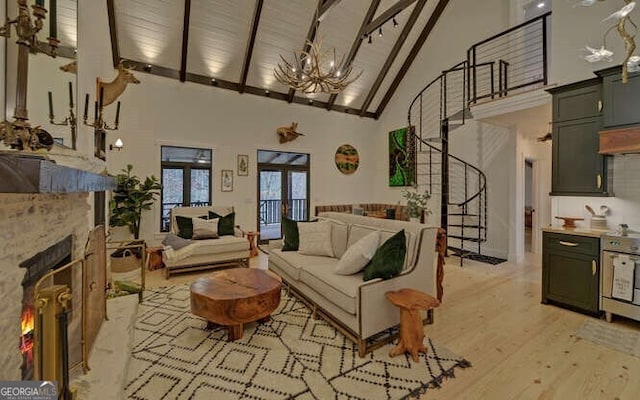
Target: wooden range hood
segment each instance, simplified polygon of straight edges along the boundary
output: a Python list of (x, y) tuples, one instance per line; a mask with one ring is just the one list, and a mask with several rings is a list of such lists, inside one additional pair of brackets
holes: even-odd
[(600, 131), (599, 134), (599, 154), (617, 154), (640, 153), (640, 126), (630, 127), (610, 130)]

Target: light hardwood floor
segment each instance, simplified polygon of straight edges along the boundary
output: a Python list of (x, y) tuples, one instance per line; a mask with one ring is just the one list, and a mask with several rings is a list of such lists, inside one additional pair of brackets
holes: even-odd
[[(436, 311), (434, 324), (426, 327), (427, 336), (463, 356), (473, 364), (472, 368), (455, 370), (456, 378), (444, 381), (441, 389), (430, 390), (421, 398), (450, 400), (469, 399), (501, 400), (505, 399), (578, 400), (588, 399), (631, 400), (640, 399), (640, 359), (575, 337), (576, 331), (589, 317), (553, 306), (540, 304), (541, 282), (541, 264), (539, 256), (529, 254), (526, 261), (520, 264), (506, 263), (496, 266), (466, 260), (461, 269), (456, 258), (448, 257), (445, 271), (443, 304)], [(160, 270), (149, 273), (148, 287), (189, 282), (201, 274), (176, 275), (166, 282)], [(263, 254), (251, 260), (251, 267), (266, 268), (267, 257)], [(640, 322), (618, 319), (613, 322), (640, 331)]]

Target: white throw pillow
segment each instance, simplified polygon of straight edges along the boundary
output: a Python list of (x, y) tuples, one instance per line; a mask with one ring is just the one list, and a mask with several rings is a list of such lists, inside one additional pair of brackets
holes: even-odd
[(196, 240), (205, 239), (216, 239), (219, 237), (218, 232), (218, 226), (219, 218), (212, 219), (206, 220), (198, 218), (192, 218), (193, 234), (192, 239)]
[(357, 242), (350, 246), (340, 259), (336, 266), (335, 273), (341, 275), (351, 275), (359, 272), (366, 266), (373, 257), (378, 247), (380, 240), (380, 231), (374, 231), (361, 238)]
[(331, 223), (328, 221), (321, 221), (317, 222), (298, 222), (299, 240), (299, 244), (298, 253), (305, 255), (310, 255), (334, 257), (333, 249), (331, 239)]

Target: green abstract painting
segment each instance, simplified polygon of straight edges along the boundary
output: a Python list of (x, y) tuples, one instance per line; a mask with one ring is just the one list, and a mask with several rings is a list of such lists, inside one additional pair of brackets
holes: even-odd
[(410, 136), (408, 128), (402, 128), (389, 132), (389, 186), (412, 186), (415, 181), (415, 166), (410, 162), (414, 158), (410, 152), (411, 148), (408, 142)]

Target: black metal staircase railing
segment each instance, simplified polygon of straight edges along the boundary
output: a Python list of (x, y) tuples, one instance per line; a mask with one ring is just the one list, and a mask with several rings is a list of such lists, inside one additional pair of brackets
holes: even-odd
[(461, 265), (464, 258), (475, 253), (481, 254), (481, 243), (486, 242), (488, 233), (487, 204), (487, 177), (479, 168), (449, 153), (449, 134), (472, 117), (469, 107), (478, 103), (546, 85), (548, 77), (547, 56), (548, 19), (551, 13), (547, 13), (475, 44), (467, 52), (467, 59), (444, 71), (427, 85), (412, 101), (408, 113), (408, 123), (414, 139), (411, 143), (409, 162), (416, 166), (416, 187), (424, 188), (432, 194), (440, 194), (441, 226), (447, 230), (447, 238), (458, 242), (457, 247), (448, 242), (448, 248), (460, 256)]

